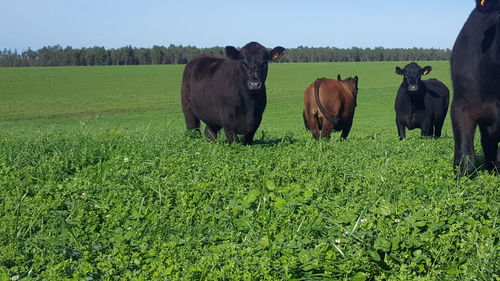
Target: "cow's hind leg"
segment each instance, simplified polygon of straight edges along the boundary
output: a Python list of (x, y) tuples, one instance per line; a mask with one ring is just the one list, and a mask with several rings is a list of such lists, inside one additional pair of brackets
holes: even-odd
[(212, 126), (207, 125), (205, 128), (205, 132), (204, 130), (205, 135), (209, 141), (214, 142), (216, 141), (218, 132), (219, 132), (220, 128)]
[(352, 126), (353, 120), (353, 116), (346, 121), (342, 130), (341, 137), (342, 139), (346, 139), (348, 136)]
[(474, 141), (474, 131), (477, 125), (476, 121), (469, 115), (467, 110), (458, 105), (453, 104), (451, 113), (455, 147), (454, 148), (454, 166), (459, 168), (459, 172), (462, 174), (472, 174), (475, 170), (475, 157), (473, 139)]
[(253, 142), (253, 138), (257, 130), (254, 130), (248, 133), (243, 136), (242, 144), (245, 145), (251, 145)]
[(429, 128), (421, 129), (421, 136), (424, 137), (432, 137), (433, 135), (433, 127), (431, 127)]
[(226, 137), (228, 143), (232, 143), (237, 140), (237, 135), (236, 131), (224, 128), (224, 130)]
[(483, 126), (479, 125), (481, 134), (481, 142), (483, 150), (485, 157), (485, 168), (490, 171), (494, 169), (497, 163), (498, 143), (498, 130), (494, 126)]
[(308, 114), (306, 113), (305, 117), (304, 115), (305, 120), (304, 120), (307, 124), (308, 129), (311, 133), (313, 137), (313, 138), (318, 139), (320, 136), (320, 131), (321, 129), (319, 117), (318, 118), (317, 114)]
[(321, 131), (321, 137), (326, 139), (330, 139), (331, 132), (333, 131), (335, 125), (333, 124), (328, 120), (323, 120), (322, 125), (323, 125)]
[(446, 109), (444, 113), (442, 116), (438, 117), (438, 120), (435, 122), (434, 127), (434, 137), (436, 138), (440, 138), (442, 133), (442, 127), (443, 127), (446, 115)]
[(428, 121), (424, 121), (421, 127), (421, 136), (424, 137), (432, 137), (434, 132), (434, 127), (431, 121), (430, 120)]

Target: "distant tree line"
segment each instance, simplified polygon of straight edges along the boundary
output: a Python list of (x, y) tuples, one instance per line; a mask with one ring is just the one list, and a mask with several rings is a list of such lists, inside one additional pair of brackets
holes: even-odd
[[(130, 46), (114, 49), (106, 49), (102, 47), (82, 48), (78, 49), (70, 47), (63, 48), (58, 45), (40, 48), (36, 51), (29, 49), (19, 53), (15, 50), (8, 49), (0, 50), (0, 67), (36, 66), (84, 66), (107, 65), (138, 65), (161, 64), (185, 64), (199, 54), (203, 53), (218, 56), (224, 56), (224, 47), (200, 48), (189, 46), (181, 46), (171, 45), (167, 47), (161, 46), (154, 46), (150, 48), (135, 48)], [(287, 49), (286, 55), (279, 62), (359, 62), (382, 61), (407, 61), (430, 60), (449, 60), (451, 53), (450, 49), (433, 49), (413, 48), (409, 49), (397, 48), (390, 49), (381, 47), (373, 48), (351, 48), (347, 49), (328, 47), (317, 48), (300, 46), (296, 48)]]

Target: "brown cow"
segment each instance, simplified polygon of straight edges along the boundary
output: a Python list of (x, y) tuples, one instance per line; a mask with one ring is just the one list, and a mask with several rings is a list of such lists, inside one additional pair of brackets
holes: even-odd
[(304, 95), (304, 108), (303, 116), (306, 129), (310, 131), (314, 138), (330, 138), (331, 131), (342, 131), (341, 138), (347, 138), (351, 128), (353, 120), (356, 103), (356, 99), (358, 90), (358, 75), (354, 78), (348, 78), (342, 81), (339, 74), (338, 80), (323, 78), (318, 79), (306, 88)]

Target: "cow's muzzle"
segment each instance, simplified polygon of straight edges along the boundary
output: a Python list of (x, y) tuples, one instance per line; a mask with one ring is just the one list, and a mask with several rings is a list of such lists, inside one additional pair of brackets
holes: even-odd
[(249, 90), (258, 90), (262, 88), (262, 83), (258, 81), (249, 81), (247, 84)]
[(414, 92), (418, 91), (418, 85), (409, 85), (408, 87), (408, 91), (410, 92)]

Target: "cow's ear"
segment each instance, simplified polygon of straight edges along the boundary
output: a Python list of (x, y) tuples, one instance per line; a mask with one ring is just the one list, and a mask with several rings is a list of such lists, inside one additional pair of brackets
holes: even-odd
[(341, 81), (339, 80), (342, 80), (341, 77), (340, 73), (339, 75), (338, 73), (337, 80)]
[(479, 9), (484, 9), (488, 3), (489, 2), (491, 2), (491, 0), (476, 0), (476, 8)]
[(271, 60), (275, 61), (276, 60), (277, 60), (283, 56), (285, 51), (285, 48), (278, 46), (271, 50), (270, 55)]
[(399, 75), (403, 75), (405, 74), (405, 70), (400, 68), (398, 65), (395, 69), (395, 73)]
[(240, 57), (240, 53), (235, 47), (231, 46), (226, 46), (225, 48), (226, 56), (231, 59), (235, 60), (239, 60)]
[(422, 71), (422, 75), (426, 75), (430, 73), (432, 71), (432, 67), (431, 66), (427, 66), (423, 68)]

